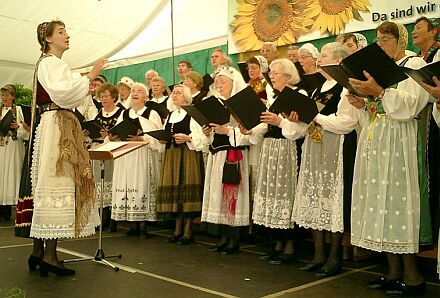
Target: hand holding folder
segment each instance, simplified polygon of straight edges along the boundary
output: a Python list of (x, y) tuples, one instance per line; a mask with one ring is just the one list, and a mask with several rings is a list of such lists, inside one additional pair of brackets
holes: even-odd
[(436, 85), (434, 81), (433, 80), (434, 75), (435, 76), (440, 79), (440, 61), (437, 61), (437, 62), (426, 65), (423, 67), (419, 69), (410, 69), (412, 68), (403, 67), (403, 69), (408, 76), (415, 80), (418, 84), (423, 86), (422, 83), (425, 83), (431, 86), (435, 87)]
[(350, 91), (350, 93), (360, 96), (364, 96), (354, 89), (349, 82), (349, 78), (352, 78), (363, 81), (367, 80), (364, 74), (364, 70), (369, 73), (381, 87), (385, 89), (407, 78), (407, 76), (402, 68), (397, 65), (375, 42), (343, 59), (339, 65), (333, 65), (321, 66), (321, 69), (328, 74), (341, 85)]
[(124, 141), (127, 140), (128, 136), (130, 135), (134, 136), (139, 135), (139, 130), (142, 130), (142, 127), (140, 123), (138, 118), (134, 119), (128, 118), (123, 120), (123, 121), (116, 125), (108, 131), (109, 133), (110, 134), (114, 136), (118, 136), (120, 140)]
[(288, 87), (285, 87), (275, 100), (270, 109), (278, 113), (283, 113), (287, 115), (290, 115), (292, 111), (297, 113), (300, 121), (309, 124), (315, 117), (319, 112), (319, 111), (324, 106), (320, 103), (320, 109), (319, 110), (317, 103), (312, 99)]
[(234, 95), (224, 102), (226, 106), (233, 116), (237, 122), (239, 122), (242, 126), (248, 130), (250, 130), (261, 122), (260, 117), (262, 112), (266, 111), (266, 107), (252, 88), (249, 86)]
[(228, 123), (230, 118), (230, 114), (226, 107), (220, 102), (220, 100), (213, 96), (208, 98), (195, 105), (183, 106), (182, 107), (201, 127), (213, 123), (222, 125)]

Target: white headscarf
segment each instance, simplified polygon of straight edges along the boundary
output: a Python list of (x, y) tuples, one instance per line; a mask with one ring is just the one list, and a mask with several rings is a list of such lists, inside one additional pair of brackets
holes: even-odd
[(262, 73), (264, 73), (268, 72), (268, 63), (266, 58), (262, 56), (254, 56), (254, 58), (258, 60), (260, 67)]
[(216, 76), (224, 76), (232, 80), (233, 84), (232, 90), (230, 96), (232, 97), (234, 95), (247, 87), (247, 85), (242, 76), (237, 70), (231, 67), (223, 66), (222, 66), (217, 69)]

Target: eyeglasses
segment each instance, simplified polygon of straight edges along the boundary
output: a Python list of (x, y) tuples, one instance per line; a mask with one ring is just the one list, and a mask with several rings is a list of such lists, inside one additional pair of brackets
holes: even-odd
[(391, 39), (395, 39), (397, 37), (377, 37), (379, 38), (375, 38), (374, 41), (374, 42), (379, 43), (388, 43)]

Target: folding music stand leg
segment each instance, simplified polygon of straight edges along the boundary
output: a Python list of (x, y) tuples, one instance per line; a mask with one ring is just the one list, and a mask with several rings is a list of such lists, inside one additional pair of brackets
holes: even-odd
[(100, 182), (101, 187), (100, 198), (100, 222), (99, 231), (98, 244), (98, 248), (93, 258), (82, 258), (72, 259), (61, 261), (61, 263), (67, 263), (83, 261), (92, 260), (101, 262), (106, 265), (112, 267), (115, 271), (119, 271), (120, 268), (106, 260), (106, 258), (117, 258), (121, 259), (123, 255), (119, 254), (119, 255), (106, 256), (102, 248), (102, 233), (103, 211), (103, 204), (104, 182), (105, 172), (104, 168), (105, 162), (104, 160), (100, 160), (100, 173), (101, 177)]

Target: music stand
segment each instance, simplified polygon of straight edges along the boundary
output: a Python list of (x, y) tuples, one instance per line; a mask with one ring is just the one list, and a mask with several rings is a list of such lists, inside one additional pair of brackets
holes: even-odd
[(120, 268), (106, 260), (106, 258), (122, 258), (122, 254), (109, 256), (105, 256), (104, 252), (102, 248), (102, 236), (103, 204), (104, 180), (104, 164), (105, 160), (115, 160), (123, 156), (148, 144), (147, 142), (137, 142), (132, 141), (128, 142), (111, 142), (99, 145), (92, 149), (89, 149), (89, 154), (90, 160), (96, 160), (100, 162), (101, 178), (101, 185), (100, 204), (99, 208), (100, 214), (100, 221), (98, 243), (98, 247), (94, 257), (90, 258), (80, 258), (61, 261), (63, 263), (76, 262), (90, 260), (98, 261), (113, 268), (115, 271), (119, 271)]

